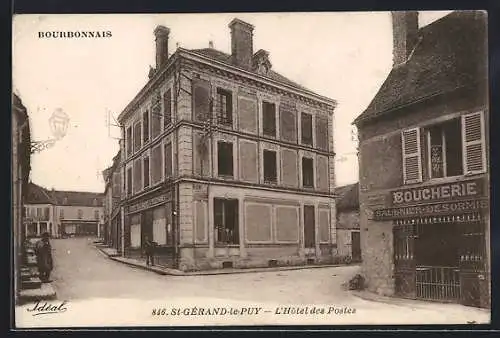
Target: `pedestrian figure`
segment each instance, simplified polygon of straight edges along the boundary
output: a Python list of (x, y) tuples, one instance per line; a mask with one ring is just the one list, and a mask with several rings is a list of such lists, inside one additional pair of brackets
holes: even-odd
[(44, 283), (50, 282), (50, 274), (53, 268), (52, 248), (49, 239), (49, 234), (46, 232), (42, 234), (42, 239), (37, 242), (35, 247), (35, 251), (36, 255), (39, 274), (41, 281)]
[(148, 236), (145, 236), (144, 251), (144, 252), (146, 256), (146, 263), (148, 266), (150, 265), (154, 266), (154, 243), (149, 240)]

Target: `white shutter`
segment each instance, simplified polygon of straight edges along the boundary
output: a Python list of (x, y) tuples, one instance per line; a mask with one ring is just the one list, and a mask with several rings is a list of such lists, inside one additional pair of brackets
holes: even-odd
[(419, 128), (411, 128), (413, 129), (402, 130), (402, 144), (403, 174), (404, 184), (416, 183), (422, 181), (422, 172), (421, 153), (420, 130)]
[(482, 112), (476, 112), (470, 114), (462, 115), (462, 136), (463, 158), (463, 162), (464, 174), (473, 174), (485, 172), (486, 166), (484, 120)]

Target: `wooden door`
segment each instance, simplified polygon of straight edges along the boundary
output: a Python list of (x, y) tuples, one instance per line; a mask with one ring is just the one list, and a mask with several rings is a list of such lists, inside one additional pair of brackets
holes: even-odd
[(352, 257), (352, 261), (355, 262), (360, 262), (361, 260), (361, 255), (360, 236), (360, 232), (356, 231), (352, 231), (351, 234), (351, 241)]
[(304, 208), (304, 240), (305, 248), (315, 248), (315, 210), (314, 206), (305, 205)]

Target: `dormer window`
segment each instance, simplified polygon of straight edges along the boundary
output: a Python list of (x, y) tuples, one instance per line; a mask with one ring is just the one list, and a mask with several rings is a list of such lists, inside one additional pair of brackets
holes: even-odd
[(94, 206), (97, 206), (98, 204), (98, 202), (96, 198), (94, 198), (93, 203)]
[(272, 65), (271, 64), (269, 60), (269, 53), (266, 51), (261, 49), (256, 53), (254, 54), (253, 59), (253, 66), (256, 72), (261, 75), (267, 75), (270, 70)]
[(68, 203), (68, 198), (66, 197), (64, 197), (63, 202), (64, 205), (67, 205)]

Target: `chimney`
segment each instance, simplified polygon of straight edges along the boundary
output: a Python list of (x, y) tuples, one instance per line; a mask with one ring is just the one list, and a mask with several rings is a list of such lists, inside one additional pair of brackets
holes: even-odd
[(418, 11), (399, 11), (397, 12), (391, 12), (393, 29), (393, 67), (395, 67), (406, 62), (409, 58), (417, 42), (418, 38), (419, 23), (418, 22)]
[(212, 49), (214, 48), (214, 45), (212, 40), (210, 40), (209, 43), (209, 48)]
[(237, 66), (249, 69), (252, 67), (253, 45), (253, 32), (254, 26), (236, 18), (230, 22), (229, 27), (231, 31), (231, 51), (232, 63)]
[(160, 25), (156, 27), (154, 31), (156, 46), (156, 70), (159, 70), (162, 65), (168, 60), (168, 40), (170, 31), (169, 28)]

